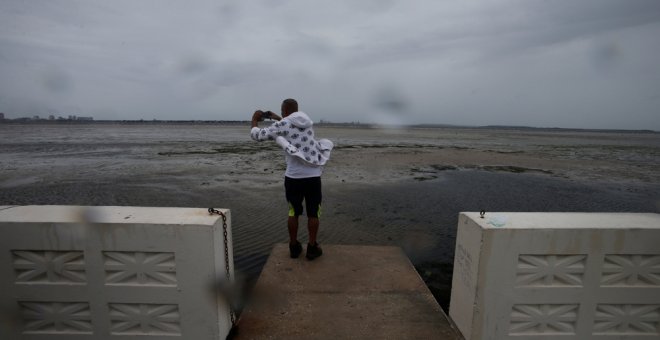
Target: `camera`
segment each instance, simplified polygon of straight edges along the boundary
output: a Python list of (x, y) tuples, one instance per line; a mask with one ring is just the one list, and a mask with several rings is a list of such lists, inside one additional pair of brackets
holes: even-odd
[(262, 119), (271, 119), (272, 117), (272, 112), (268, 111), (263, 111), (261, 115)]

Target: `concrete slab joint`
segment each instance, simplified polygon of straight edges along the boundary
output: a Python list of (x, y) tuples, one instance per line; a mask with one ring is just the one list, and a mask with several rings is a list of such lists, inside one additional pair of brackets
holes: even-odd
[[(189, 339), (217, 339), (226, 337), (231, 326), (228, 303), (212, 288), (221, 280), (226, 280), (225, 254), (222, 218), (201, 208), (99, 207), (65, 206), (19, 206), (0, 208), (0, 339), (153, 339), (163, 337)], [(233, 255), (229, 210), (220, 209), (227, 215), (230, 274), (233, 279)]]
[(467, 212), (459, 215), (450, 309), (450, 316), (466, 339), (660, 339), (660, 215), (628, 213), (487, 213), (482, 219), (477, 213)]

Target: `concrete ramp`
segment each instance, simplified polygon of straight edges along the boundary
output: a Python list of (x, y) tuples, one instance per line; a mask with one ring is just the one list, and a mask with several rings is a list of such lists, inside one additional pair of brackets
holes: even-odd
[(303, 253), (299, 259), (290, 259), (287, 244), (276, 244), (256, 284), (252, 300), (241, 317), (236, 339), (445, 339), (461, 339), (402, 250), (398, 247), (368, 246), (323, 245), (324, 255), (313, 261), (306, 260)]

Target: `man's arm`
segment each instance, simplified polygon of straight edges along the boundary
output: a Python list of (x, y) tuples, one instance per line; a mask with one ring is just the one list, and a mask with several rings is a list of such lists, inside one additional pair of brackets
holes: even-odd
[(281, 121), (282, 119), (283, 118), (271, 111), (268, 111), (266, 112), (270, 113), (270, 118), (274, 120)]
[(263, 117), (269, 117), (274, 120), (280, 121), (283, 118), (271, 111), (264, 111), (258, 110), (256, 111), (255, 111), (252, 117), (252, 126), (250, 127), (258, 127), (258, 122), (265, 119), (261, 118)]
[[(256, 141), (273, 140), (276, 138), (280, 129), (277, 123), (266, 128), (260, 129), (258, 126), (258, 122), (262, 120), (266, 113), (260, 110), (258, 110), (253, 114), (251, 124), (252, 126), (251, 131), (251, 135), (252, 139)], [(271, 119), (278, 120), (278, 121), (282, 119), (281, 117), (270, 111), (267, 111), (268, 115)]]
[(263, 112), (264, 111), (258, 110), (256, 111), (255, 111), (252, 117), (252, 121), (251, 126), (252, 128), (257, 127), (258, 127), (258, 121), (263, 120), (261, 119)]

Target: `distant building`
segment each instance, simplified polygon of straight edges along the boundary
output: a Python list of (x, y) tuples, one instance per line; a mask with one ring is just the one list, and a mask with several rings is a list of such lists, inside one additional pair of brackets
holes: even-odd
[(52, 121), (55, 120), (55, 116), (53, 115), (49, 115), (48, 120)]
[(77, 120), (80, 121), (93, 121), (93, 117), (77, 117)]
[(68, 118), (70, 120), (76, 120), (77, 117), (74, 115), (69, 115)]
[(0, 120), (4, 120), (5, 118), (5, 117), (4, 113), (0, 113)]

